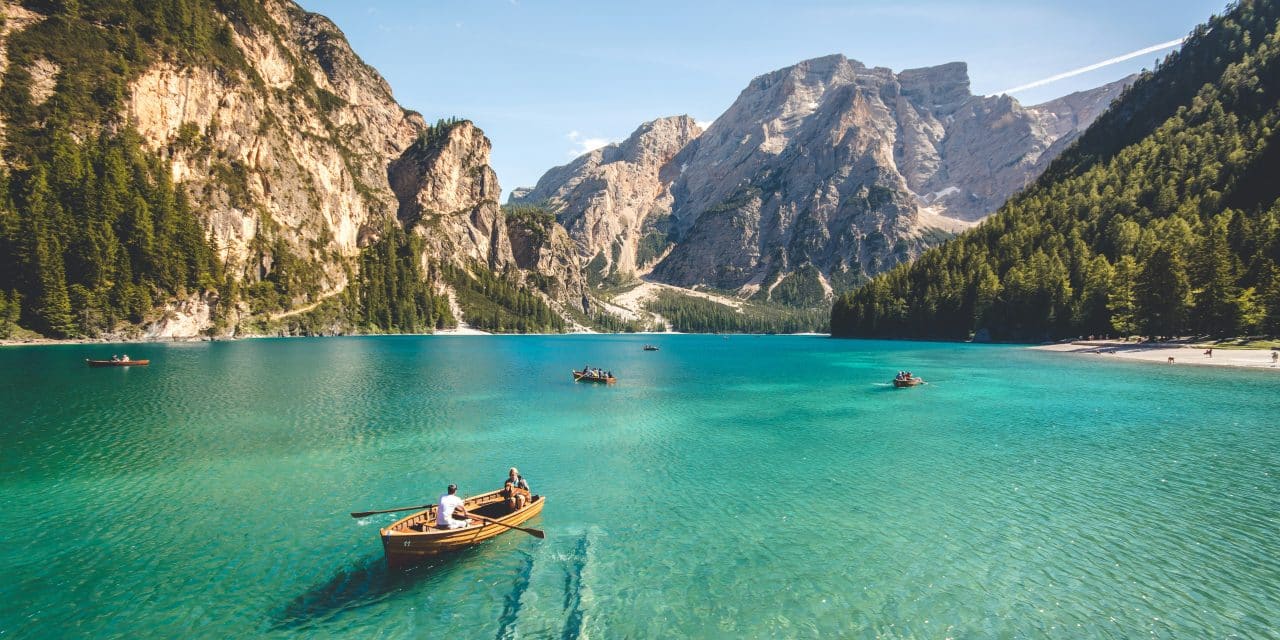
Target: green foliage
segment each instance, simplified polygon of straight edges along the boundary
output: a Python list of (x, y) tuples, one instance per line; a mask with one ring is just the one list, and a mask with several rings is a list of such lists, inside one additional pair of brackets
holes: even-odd
[(587, 324), (597, 331), (619, 333), (633, 333), (647, 330), (649, 327), (644, 323), (638, 320), (630, 320), (622, 318), (604, 311), (599, 311), (587, 318)]
[(828, 312), (824, 309), (801, 309), (744, 303), (739, 310), (708, 299), (663, 290), (653, 299), (645, 304), (646, 309), (665, 318), (675, 331), (697, 333), (794, 333), (827, 331)]
[(788, 306), (809, 308), (821, 305), (826, 301), (826, 291), (821, 283), (821, 276), (817, 268), (810, 264), (805, 264), (786, 276), (775, 286), (770, 294), (770, 298), (775, 302)]
[(557, 314), (536, 294), (510, 277), (496, 274), (478, 265), (470, 271), (449, 265), (442, 268), (444, 279), (452, 285), (457, 295), (457, 301), (465, 316), (467, 323), (477, 329), (497, 333), (564, 332), (566, 328), (564, 320)]
[(17, 331), (21, 313), (21, 297), (16, 291), (8, 292), (0, 291), (0, 339), (10, 338)]
[(141, 322), (158, 300), (210, 288), (222, 278), (220, 264), (184, 196), (176, 195), (165, 164), (143, 150), (136, 133), (126, 130), (117, 135), (106, 135), (81, 144), (56, 131), (47, 147), (47, 157), (33, 159), (31, 166), (0, 187), (0, 258), (0, 290), (17, 291), (22, 325), (53, 337), (91, 336), (114, 329), (119, 321)]
[(659, 216), (651, 215), (646, 218), (642, 230), (643, 235), (639, 241), (636, 254), (636, 264), (640, 267), (646, 266), (664, 253), (672, 243), (670, 236), (670, 228), (673, 223), (673, 218), (670, 213)]
[(1038, 340), (1090, 334), (1207, 335), (1226, 336), (1245, 331), (1277, 331), (1273, 319), (1280, 316), (1276, 264), (1280, 262), (1280, 186), (1274, 178), (1280, 154), (1280, 4), (1247, 1), (1195, 31), (1179, 53), (1171, 55), (1155, 73), (1144, 76), (1029, 189), (1015, 197), (984, 224), (838, 298), (831, 314), (835, 335), (961, 339), (983, 332), (998, 340)]
[(380, 240), (362, 251), (358, 277), (351, 287), (355, 299), (353, 324), (367, 331), (413, 333), (445, 328), (455, 323), (446, 298), (435, 291), (432, 282), (435, 278), (422, 264), (425, 248), (421, 237), (406, 233), (395, 224), (388, 224)]
[(535, 243), (540, 244), (546, 241), (550, 236), (556, 222), (555, 215), (543, 207), (535, 205), (528, 205), (516, 204), (514, 205), (502, 205), (502, 210), (509, 224), (528, 230), (532, 235)]
[(420, 156), (428, 156), (437, 151), (447, 141), (449, 132), (458, 125), (469, 122), (468, 120), (456, 116), (445, 119), (440, 119), (433, 125), (429, 125), (421, 134), (410, 150)]

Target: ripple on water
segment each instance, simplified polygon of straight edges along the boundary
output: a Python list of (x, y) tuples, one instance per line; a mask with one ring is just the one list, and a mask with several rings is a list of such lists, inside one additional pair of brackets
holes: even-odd
[[(1275, 375), (1119, 365), (1109, 368), (1010, 348), (776, 338), (663, 337), (663, 352), (641, 353), (644, 337), (409, 338), (252, 341), (228, 344), (129, 347), (156, 365), (128, 372), (78, 368), (79, 348), (0, 350), (0, 398), (10, 419), (0, 464), (0, 588), (0, 633), (23, 637), (75, 631), (92, 636), (420, 637), (423, 629), (451, 628), (470, 637), (947, 637), (1173, 637), (1274, 636), (1280, 605), (1280, 434), (1271, 426), (1280, 402)], [(396, 515), (352, 520), (347, 512), (432, 502), (449, 481), (479, 491), (496, 485), (514, 463), (551, 499), (534, 525), (548, 531), (545, 541), (510, 533), (462, 554), (406, 571), (386, 569), (376, 532)], [(573, 385), (565, 372), (587, 360), (623, 374), (615, 386)], [(878, 386), (901, 367), (917, 371), (934, 384), (906, 391)]]

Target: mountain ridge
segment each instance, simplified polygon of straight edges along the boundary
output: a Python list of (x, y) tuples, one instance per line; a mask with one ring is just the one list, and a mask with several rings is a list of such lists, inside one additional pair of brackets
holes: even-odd
[[(961, 61), (893, 73), (833, 53), (759, 75), (747, 84), (736, 101), (703, 132), (685, 139), (667, 137), (661, 163), (629, 163), (617, 156), (611, 163), (627, 165), (606, 175), (598, 167), (610, 165), (609, 150), (633, 144), (639, 131), (687, 116), (651, 120), (625, 140), (548, 171), (533, 188), (513, 190), (509, 203), (541, 204), (556, 214), (577, 242), (590, 279), (617, 282), (640, 276), (681, 287), (707, 287), (767, 301), (778, 286), (806, 291), (807, 304), (830, 295), (831, 290), (908, 259), (951, 231), (961, 230), (987, 214), (1035, 175), (1089, 123), (1121, 89), (1128, 79), (1026, 108), (1010, 98), (971, 95), (966, 64)], [(587, 214), (598, 224), (615, 216), (627, 220), (603, 235), (573, 224)], [(645, 185), (622, 207), (611, 197), (624, 184), (632, 187), (641, 174)], [(631, 182), (610, 180), (621, 174)]]

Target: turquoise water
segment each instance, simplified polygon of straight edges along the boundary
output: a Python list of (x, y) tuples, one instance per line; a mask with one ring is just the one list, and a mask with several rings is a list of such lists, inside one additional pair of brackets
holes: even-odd
[[(1000, 346), (844, 341), (814, 337), (618, 336), (293, 339), (126, 347), (131, 357), (153, 359), (149, 369), (88, 369), (80, 360), (121, 351), (118, 345), (0, 349), (0, 637), (422, 637), (441, 632), (462, 638), (785, 637), (1278, 637), (1280, 620), (1280, 375), (1267, 371), (1236, 371), (1108, 362)], [(549, 501), (532, 525), (548, 532), (544, 541), (514, 531), (467, 552), (403, 572), (384, 567), (377, 530), (395, 515), (352, 520), (347, 512), (432, 502), (449, 481), (471, 494), (494, 488), (514, 464)], [(614, 387), (573, 383), (568, 372), (586, 363), (611, 368), (621, 379)], [(932, 384), (895, 391), (887, 383), (898, 369), (912, 369)]]

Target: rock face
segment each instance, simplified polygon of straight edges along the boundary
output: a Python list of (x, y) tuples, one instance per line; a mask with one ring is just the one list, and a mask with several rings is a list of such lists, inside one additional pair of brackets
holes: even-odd
[(755, 78), (727, 111), (700, 136), (687, 118), (667, 118), (644, 125), (624, 143), (601, 149), (548, 172), (533, 189), (513, 194), (513, 201), (547, 203), (577, 242), (583, 258), (608, 272), (641, 272), (647, 259), (660, 258), (650, 274), (656, 280), (685, 287), (703, 285), (769, 300), (784, 281), (786, 290), (830, 291), (833, 282), (842, 287), (910, 258), (941, 237), (987, 216), (1027, 182), (1099, 114), (1123, 88), (1125, 80), (1028, 109), (1009, 97), (972, 96), (964, 62), (896, 73), (834, 55), (804, 62)]
[(315, 266), (317, 296), (346, 286), (345, 262), (378, 234), (397, 206), (397, 197), (388, 184), (386, 169), (426, 128), (421, 118), (397, 105), (386, 82), (352, 52), (338, 28), (325, 17), (305, 12), (291, 2), (272, 0), (263, 4), (279, 32), (243, 25), (234, 31), (234, 42), (262, 85), (200, 66), (179, 68), (163, 62), (144, 72), (130, 87), (126, 117), (142, 135), (146, 144), (170, 161), (174, 179), (187, 189), (232, 271), (250, 283), (266, 276), (275, 260), (259, 248), (279, 237), (290, 251)]
[(615, 273), (633, 274), (656, 256), (638, 252), (646, 231), (645, 224), (670, 213), (672, 201), (669, 187), (679, 173), (671, 160), (700, 134), (701, 130), (689, 116), (675, 116), (644, 123), (624, 142), (610, 145), (583, 155), (571, 163), (551, 170), (533, 188), (514, 191), (509, 200), (514, 203), (544, 204), (559, 215), (559, 220), (579, 244), (582, 258), (592, 266), (593, 275), (602, 277)]
[[(200, 292), (156, 305), (161, 318), (146, 326), (143, 334), (155, 337), (197, 336), (219, 321), (232, 334), (243, 320), (282, 317), (311, 308), (348, 287), (361, 251), (379, 238), (389, 224), (398, 224), (425, 239), (422, 263), (451, 263), (467, 270), (490, 269), (521, 285), (535, 281), (547, 285), (547, 303), (581, 308), (585, 290), (577, 273), (578, 255), (562, 229), (520, 236), (520, 255), (514, 254), (509, 234), (523, 227), (508, 222), (498, 203), (500, 187), (488, 160), (492, 143), (469, 121), (442, 122), (434, 126), (397, 104), (386, 81), (354, 53), (339, 29), (328, 18), (307, 12), (290, 0), (260, 0), (261, 13), (217, 13), (242, 64), (227, 65), (179, 56), (159, 56), (149, 68), (132, 70), (118, 121), (138, 131), (144, 147), (161, 158), (192, 204), (229, 274), (242, 292), (287, 270), (290, 293), (283, 309), (254, 310), (251, 300)], [(8, 62), (8, 36), (47, 18), (3, 0), (0, 27), (0, 72)], [(39, 58), (27, 68), (36, 105), (48, 97), (60, 76), (58, 64)], [(532, 279), (526, 269), (548, 270)], [(434, 284), (443, 293), (450, 285), (442, 280)]]
[(397, 217), (401, 224), (424, 236), (436, 254), (471, 259), (494, 269), (511, 263), (513, 258), (498, 200), (500, 189), (495, 172), (487, 165), (492, 143), (472, 123), (464, 121), (437, 126), (426, 132), (387, 167), (387, 173), (391, 188), (399, 202)]

